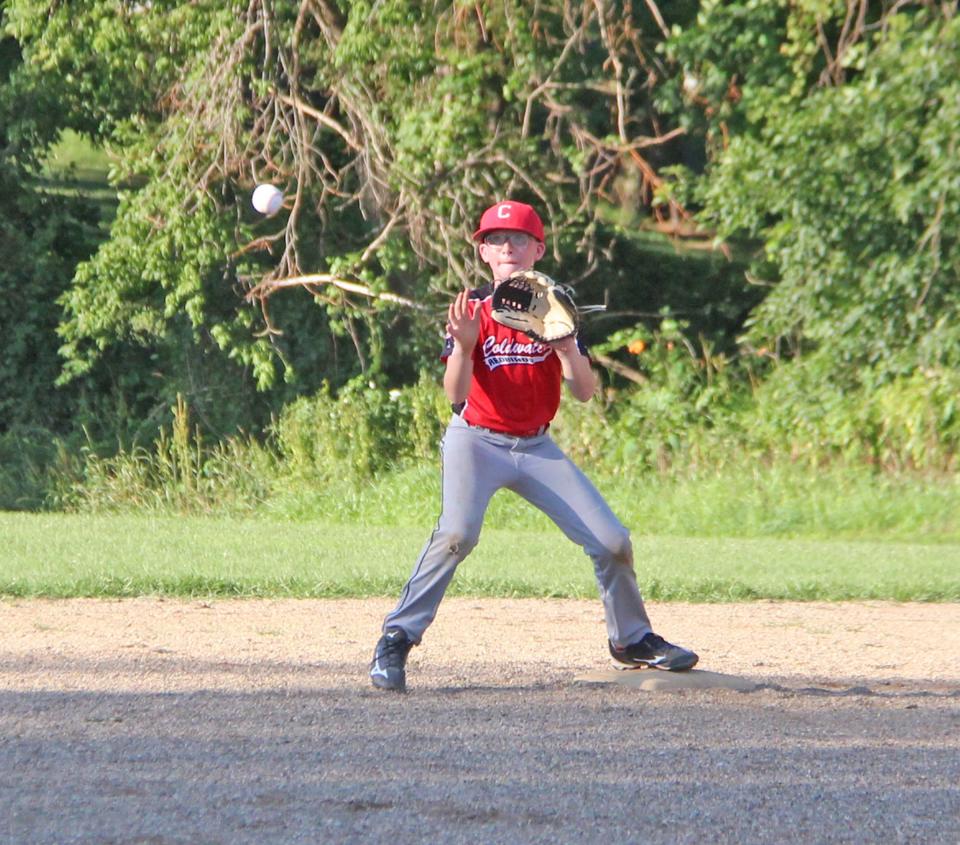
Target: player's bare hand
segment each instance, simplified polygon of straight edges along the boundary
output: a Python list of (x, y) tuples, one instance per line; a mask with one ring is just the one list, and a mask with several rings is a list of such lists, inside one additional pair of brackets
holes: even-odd
[(560, 340), (551, 342), (546, 344), (562, 357), (571, 356), (579, 354), (579, 348), (575, 334)]
[(447, 332), (464, 351), (471, 352), (475, 346), (479, 335), (480, 321), (480, 303), (469, 300), (469, 291), (463, 290), (458, 294), (448, 310)]

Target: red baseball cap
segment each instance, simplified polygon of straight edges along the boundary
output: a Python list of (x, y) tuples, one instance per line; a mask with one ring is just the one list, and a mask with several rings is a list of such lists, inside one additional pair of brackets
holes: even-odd
[(488, 208), (482, 215), (479, 226), (473, 235), (475, 241), (480, 242), (488, 232), (499, 230), (513, 230), (527, 233), (542, 243), (544, 239), (544, 227), (541, 219), (533, 207), (524, 203), (511, 200), (504, 200)]

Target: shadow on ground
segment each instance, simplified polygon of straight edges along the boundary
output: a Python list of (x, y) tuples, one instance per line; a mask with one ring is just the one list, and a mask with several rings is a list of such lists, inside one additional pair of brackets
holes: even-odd
[(201, 690), (164, 693), (0, 691), (0, 841), (8, 843), (303, 843), (812, 842), (956, 842), (960, 836), (960, 693), (956, 688), (926, 689), (908, 682), (864, 687), (844, 683), (796, 685), (765, 684), (752, 693), (712, 690), (654, 694), (617, 686), (581, 686), (565, 682), (502, 687), (451, 685), (447, 679), (425, 677), (406, 695), (378, 693), (358, 682), (334, 688), (291, 687), (248, 691)]

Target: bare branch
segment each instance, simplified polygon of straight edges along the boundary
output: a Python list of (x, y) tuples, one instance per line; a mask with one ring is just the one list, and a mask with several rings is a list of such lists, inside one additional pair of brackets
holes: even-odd
[(419, 310), (430, 310), (427, 306), (399, 295), (388, 292), (378, 292), (363, 284), (331, 274), (317, 273), (279, 279), (267, 279), (254, 286), (244, 297), (249, 301), (266, 299), (278, 290), (295, 287), (308, 287), (314, 285), (331, 285), (345, 292), (358, 294), (369, 298), (398, 304), (408, 308)]
[(647, 6), (664, 37), (669, 37), (670, 32), (656, 3), (652, 0), (645, 0)]
[[(650, 217), (680, 235), (690, 225), (687, 211), (671, 200), (664, 209), (651, 204), (661, 183), (649, 151), (675, 140), (684, 130), (660, 125), (650, 106), (649, 91), (663, 71), (646, 20), (641, 27), (636, 15), (649, 13), (663, 35), (668, 30), (655, 0), (645, 0), (645, 11), (606, 0), (537, 0), (531, 13), (523, 4), (425, 4), (423, 22), (434, 29), (409, 33), (434, 53), (435, 68), (411, 84), (395, 73), (388, 57), (363, 66), (333, 61), (330, 48), (341, 43), (347, 22), (346, 4), (333, 0), (297, 0), (294, 17), (276, 15), (268, 0), (250, 0), (236, 31), (225, 31), (211, 49), (203, 75), (192, 75), (169, 95), (185, 118), (185, 130), (168, 156), (172, 168), (188, 168), (204, 197), (227, 202), (257, 180), (283, 184), (288, 195), (280, 231), (258, 235), (235, 250), (235, 257), (257, 255), (270, 262), (245, 297), (261, 306), (268, 335), (277, 333), (266, 312), (266, 301), (278, 290), (299, 287), (334, 305), (345, 295), (365, 298), (367, 314), (379, 300), (422, 313), (456, 287), (475, 286), (481, 266), (469, 238), (479, 209), (496, 197), (518, 194), (534, 198), (545, 214), (554, 259), (562, 261), (560, 228), (576, 225), (579, 277), (595, 272), (607, 255), (595, 224), (603, 202), (627, 201), (650, 206)], [(409, 110), (425, 107), (442, 91), (437, 82), (458, 71), (450, 56), (491, 57), (492, 92), (476, 112), (489, 115), (489, 132), (481, 143), (465, 132), (462, 151), (430, 146), (429, 126), (404, 121)], [(508, 101), (496, 88), (497, 73), (511, 73), (509, 26), (526, 28), (538, 49), (532, 52), (538, 65), (527, 86)], [(420, 267), (394, 271), (392, 247), (400, 237)], [(379, 291), (355, 277), (365, 267), (391, 277), (392, 292)], [(624, 173), (640, 177), (629, 195), (619, 193)], [(347, 254), (358, 257), (348, 269), (329, 260)], [(428, 304), (419, 304), (409, 291), (419, 290)], [(857, 34), (855, 17), (848, 38)], [(338, 272), (312, 272), (335, 266)]]
[(360, 142), (347, 130), (337, 122), (322, 112), (313, 108), (294, 96), (276, 93), (277, 100), (292, 106), (301, 113), (309, 116), (326, 127), (335, 132), (343, 138), (351, 149), (357, 150), (361, 149)]
[(606, 368), (640, 385), (645, 385), (649, 383), (649, 379), (639, 371), (624, 364), (604, 354), (593, 351), (591, 351), (589, 357)]

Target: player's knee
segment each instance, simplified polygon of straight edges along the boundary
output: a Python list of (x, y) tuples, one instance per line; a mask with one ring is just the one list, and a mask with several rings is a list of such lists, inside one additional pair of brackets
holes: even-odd
[(480, 526), (463, 525), (449, 528), (444, 532), (442, 539), (450, 553), (461, 559), (467, 555), (477, 544), (479, 540)]
[(594, 561), (598, 568), (598, 572), (604, 570), (609, 566), (633, 566), (633, 549), (629, 531), (621, 526), (595, 537), (584, 545), (585, 550)]
[(633, 549), (629, 531), (624, 528), (604, 538), (601, 544), (602, 548), (601, 557), (608, 563), (633, 567)]
[(611, 550), (611, 554), (614, 560), (619, 564), (633, 567), (633, 549), (629, 531), (624, 529)]

